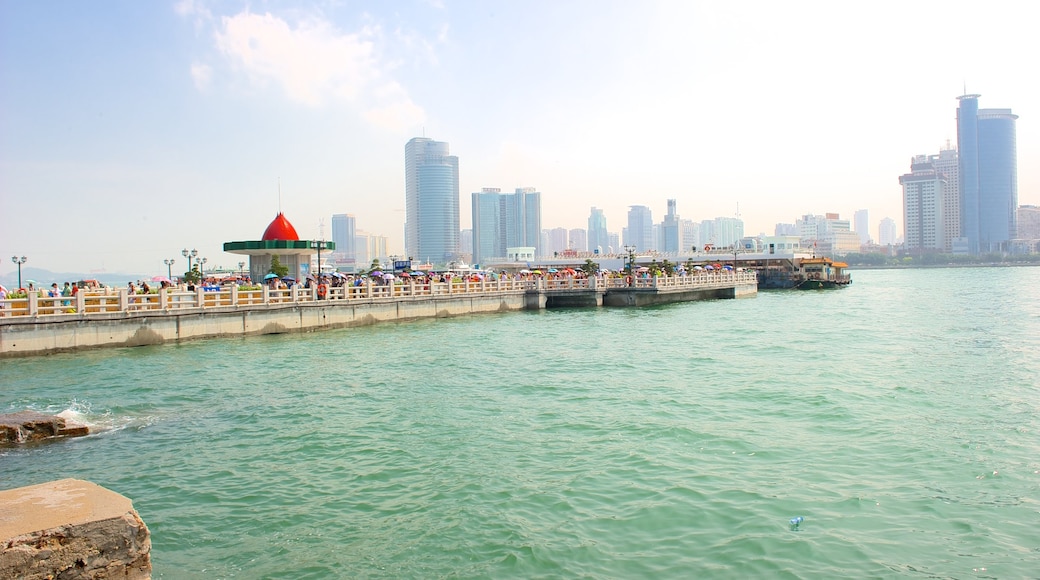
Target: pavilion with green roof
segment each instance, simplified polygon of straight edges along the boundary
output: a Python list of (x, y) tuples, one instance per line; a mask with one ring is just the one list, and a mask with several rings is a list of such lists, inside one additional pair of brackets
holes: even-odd
[(280, 263), (289, 268), (289, 275), (296, 280), (304, 280), (311, 272), (311, 255), (318, 254), (319, 267), (321, 258), (320, 253), (324, 250), (335, 251), (335, 243), (330, 241), (300, 240), (296, 230), (280, 211), (273, 221), (269, 224), (260, 240), (224, 242), (223, 248), (225, 252), (249, 256), (249, 266), (250, 278), (256, 282), (262, 281), (270, 269), (273, 256), (277, 255)]

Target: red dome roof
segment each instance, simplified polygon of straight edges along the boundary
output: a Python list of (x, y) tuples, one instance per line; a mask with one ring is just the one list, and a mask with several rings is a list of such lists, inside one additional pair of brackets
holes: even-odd
[(295, 229), (280, 211), (275, 218), (266, 229), (262, 237), (262, 241), (279, 240), (299, 241), (299, 237)]

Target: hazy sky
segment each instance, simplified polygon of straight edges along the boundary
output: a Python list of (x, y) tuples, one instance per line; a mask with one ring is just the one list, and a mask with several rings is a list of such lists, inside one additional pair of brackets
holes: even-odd
[(1019, 202), (1040, 204), (1040, 77), (1036, 73), (1036, 8), (1024, 2), (737, 2), (566, 0), (466, 1), (125, 1), (75, 2), (0, 0), (0, 274), (15, 270), (10, 255), (28, 255), (31, 266), (52, 270), (165, 273), (164, 258), (180, 258), (181, 248), (195, 248), (214, 265), (234, 266), (240, 258), (221, 252), (224, 241), (256, 240), (281, 208), (303, 238), (331, 237), (331, 214), (352, 213), (359, 229), (389, 237), (391, 253), (403, 251), (404, 145), (414, 135), (448, 142), (460, 161), (461, 224), (470, 225), (470, 193), (484, 187), (534, 187), (542, 192), (543, 227), (585, 228), (591, 205), (605, 210), (610, 231), (621, 231), (629, 205), (648, 205), (659, 222), (668, 198), (676, 198), (681, 217), (702, 220), (739, 213), (748, 234), (772, 233), (775, 222), (792, 222), (801, 214), (869, 210), (873, 238), (880, 218), (893, 217), (902, 231), (900, 174), (907, 172), (912, 154), (935, 153), (948, 139), (956, 145), (955, 101), (966, 85), (984, 108), (1011, 108), (1018, 116)]

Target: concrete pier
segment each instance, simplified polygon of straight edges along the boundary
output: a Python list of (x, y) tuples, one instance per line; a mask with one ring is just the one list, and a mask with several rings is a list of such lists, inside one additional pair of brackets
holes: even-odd
[(15, 579), (119, 579), (133, 580), (150, 578), (151, 571), (149, 531), (127, 498), (90, 482), (73, 479), (65, 479), (38, 485), (0, 491), (0, 580)]
[(686, 301), (749, 296), (757, 293), (757, 280), (753, 270), (683, 276), (640, 278), (583, 278), (446, 282), (336, 287), (320, 298), (313, 287), (282, 290), (225, 288), (212, 292), (199, 289), (193, 292), (163, 290), (156, 294), (127, 296), (124, 290), (103, 294), (78, 294), (73, 304), (63, 305), (67, 298), (44, 298), (36, 296), (4, 301), (6, 316), (0, 318), (0, 359), (102, 347), (154, 345), (200, 338), (289, 333), (369, 325), (382, 322), (561, 307), (644, 306)]

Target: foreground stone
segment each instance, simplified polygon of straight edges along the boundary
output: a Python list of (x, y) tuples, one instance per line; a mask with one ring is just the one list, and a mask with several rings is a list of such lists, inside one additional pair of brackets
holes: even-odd
[(57, 481), (0, 492), (0, 579), (59, 579), (80, 580), (124, 579), (133, 580), (150, 578), (151, 572), (149, 531), (127, 498), (90, 482), (73, 479)]
[(89, 434), (89, 427), (67, 420), (63, 417), (27, 410), (16, 413), (6, 414), (0, 414), (0, 443), (20, 443), (56, 437), (64, 437), (81, 436)]

